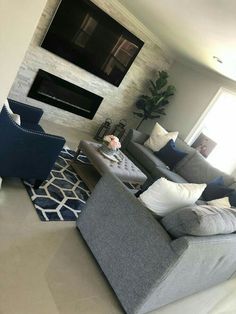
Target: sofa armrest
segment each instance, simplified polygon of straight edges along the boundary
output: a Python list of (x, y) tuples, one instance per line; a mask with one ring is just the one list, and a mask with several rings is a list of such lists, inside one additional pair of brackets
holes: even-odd
[[(227, 246), (235, 247), (235, 259), (236, 257), (236, 234), (227, 234), (225, 235), (203, 236), (187, 236), (181, 237), (173, 241), (171, 245), (177, 254), (180, 255), (185, 251), (188, 249), (193, 248), (200, 249), (204, 249), (207, 247), (211, 247), (216, 246), (217, 248), (217, 252), (220, 256), (223, 253), (228, 253), (228, 249)], [(211, 255), (213, 251), (209, 250), (209, 254)]]
[(142, 144), (147, 140), (149, 136), (147, 134), (141, 133), (141, 132), (134, 129), (130, 129), (127, 134), (123, 142), (122, 143), (122, 149), (125, 150), (127, 146), (130, 141), (133, 141), (137, 143)]
[(43, 114), (43, 110), (39, 108), (33, 107), (29, 105), (23, 103), (10, 99), (8, 99), (10, 107), (14, 113), (19, 114), (21, 118), (21, 120), (25, 122), (29, 122), (33, 123), (38, 124)]
[(183, 237), (176, 240), (172, 241), (171, 245), (174, 251), (179, 257), (163, 275), (157, 282), (156, 286), (151, 290), (149, 297), (140, 309), (140, 313), (145, 313), (156, 307), (160, 307), (167, 304), (184, 297), (199, 292), (216, 285), (234, 276), (236, 269), (236, 234), (232, 235), (225, 235), (205, 237)]
[(171, 240), (168, 234), (153, 216), (140, 202), (117, 178), (110, 174), (105, 174), (98, 183), (81, 214), (77, 222), (77, 226), (87, 243), (121, 302), (127, 313), (138, 313), (138, 308), (140, 308), (158, 278), (161, 278), (170, 265), (178, 257), (171, 248)]

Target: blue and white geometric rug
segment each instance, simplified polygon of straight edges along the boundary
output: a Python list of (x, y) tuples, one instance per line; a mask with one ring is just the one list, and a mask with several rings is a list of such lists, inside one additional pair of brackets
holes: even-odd
[[(70, 165), (70, 161), (73, 159), (75, 152), (71, 150), (64, 148), (61, 152), (48, 178), (38, 189), (34, 189), (32, 185), (28, 182), (24, 182), (25, 186), (39, 217), (43, 221), (73, 221), (77, 220), (78, 216), (90, 195), (90, 192), (88, 188)], [(81, 162), (87, 163), (89, 162), (86, 156), (80, 154), (79, 158)]]

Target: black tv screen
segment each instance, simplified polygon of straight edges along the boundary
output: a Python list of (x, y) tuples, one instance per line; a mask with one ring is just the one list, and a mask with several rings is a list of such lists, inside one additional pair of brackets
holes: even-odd
[(41, 46), (46, 49), (90, 72), (118, 87), (144, 43), (94, 4), (90, 1), (86, 0), (62, 0), (58, 8), (53, 20), (43, 41)]

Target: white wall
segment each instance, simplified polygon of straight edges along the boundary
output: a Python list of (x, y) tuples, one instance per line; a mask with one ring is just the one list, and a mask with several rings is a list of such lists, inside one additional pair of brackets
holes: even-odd
[(181, 138), (185, 139), (205, 110), (221, 86), (231, 90), (236, 91), (236, 82), (225, 78), (222, 76), (210, 70), (194, 66), (195, 67), (176, 62), (170, 69), (169, 73), (170, 75), (170, 83), (176, 86), (177, 91), (175, 95), (171, 100), (166, 111), (167, 115), (160, 120), (162, 125), (169, 130), (179, 130)]
[(16, 75), (19, 67), (29, 44), (38, 21), (47, 0), (0, 0), (0, 75), (0, 107), (6, 98)]

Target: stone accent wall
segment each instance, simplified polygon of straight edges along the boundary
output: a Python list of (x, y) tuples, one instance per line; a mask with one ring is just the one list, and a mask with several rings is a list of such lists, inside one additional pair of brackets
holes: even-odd
[[(147, 80), (153, 77), (158, 70), (168, 69), (172, 61), (150, 37), (140, 27), (140, 22), (135, 23), (135, 17), (129, 19), (127, 13), (126, 15), (120, 5), (113, 0), (93, 0), (93, 2), (142, 40), (144, 41), (144, 45), (122, 82), (118, 88), (99, 78), (77, 66), (63, 59), (40, 47), (41, 43), (60, 0), (48, 0), (47, 4), (45, 8), (26, 54), (10, 92), (9, 97), (41, 108), (44, 110), (44, 119), (51, 120), (59, 124), (74, 127), (89, 133), (94, 134), (98, 126), (105, 118), (109, 117), (116, 123), (123, 118), (127, 119), (130, 127), (136, 127), (138, 121), (131, 112), (134, 110), (134, 104), (138, 96), (144, 93), (147, 84)], [(79, 116), (32, 99), (27, 98), (27, 94), (39, 68), (42, 69), (101, 96), (104, 98), (93, 120), (89, 120)]]

